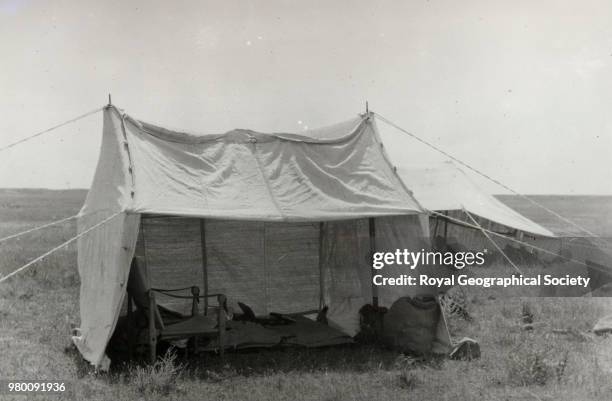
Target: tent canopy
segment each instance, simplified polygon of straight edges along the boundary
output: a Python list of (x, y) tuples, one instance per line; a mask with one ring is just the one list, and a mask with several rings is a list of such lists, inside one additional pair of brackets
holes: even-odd
[(444, 211), (465, 210), (473, 214), (505, 226), (529, 233), (547, 237), (555, 237), (552, 232), (520, 214), (480, 188), (453, 162), (448, 161), (437, 165), (424, 167), (409, 167), (408, 164), (399, 166), (398, 173), (404, 182), (408, 183), (416, 198), (425, 209), (436, 211)]
[[(327, 128), (296, 134), (265, 134), (242, 129), (216, 135), (198, 135), (165, 129), (134, 119), (112, 105), (105, 109), (101, 150), (95, 176), (78, 221), (79, 233), (109, 218), (107, 223), (82, 235), (78, 243), (78, 263), (81, 280), (80, 305), (81, 327), (73, 340), (84, 357), (96, 366), (106, 365), (105, 348), (114, 329), (124, 300), (131, 261), (136, 253), (142, 214), (181, 217), (174, 235), (168, 222), (160, 222), (162, 258), (170, 254), (168, 237), (179, 241), (186, 270), (201, 266), (196, 252), (188, 251), (187, 242), (199, 243), (199, 235), (204, 234), (210, 254), (211, 281), (219, 290), (235, 296), (249, 295), (259, 310), (266, 311), (270, 305), (264, 297), (272, 287), (274, 299), (293, 294), (305, 277), (317, 277), (323, 283), (321, 287), (311, 285), (310, 300), (321, 296), (340, 327), (354, 330), (358, 323), (357, 309), (372, 300), (373, 290), (370, 276), (368, 218), (376, 219), (376, 250), (403, 248), (421, 249), (427, 246), (427, 217), (388, 161), (371, 115), (364, 115)], [(388, 305), (401, 295), (413, 295), (419, 288), (380, 287), (381, 305)], [(167, 268), (177, 267), (178, 256), (159, 263)], [(203, 233), (197, 219), (214, 220), (216, 224), (207, 224)], [(329, 222), (323, 231), (308, 222)], [(286, 297), (286, 310), (293, 309), (292, 297)], [(195, 228), (188, 238), (181, 233), (190, 227)], [(288, 277), (285, 281), (274, 282), (282, 273)], [(270, 277), (271, 270), (281, 272)], [(318, 272), (313, 260), (320, 263)], [(291, 243), (289, 233), (296, 239)]]
[(217, 135), (201, 135), (172, 131), (130, 118), (113, 106), (104, 111), (105, 136), (98, 168), (83, 213), (111, 204), (125, 212), (260, 221), (314, 221), (346, 219), (422, 212), (416, 201), (404, 187), (386, 159), (374, 124), (368, 116), (360, 116), (336, 125), (299, 134), (266, 134), (240, 129)]

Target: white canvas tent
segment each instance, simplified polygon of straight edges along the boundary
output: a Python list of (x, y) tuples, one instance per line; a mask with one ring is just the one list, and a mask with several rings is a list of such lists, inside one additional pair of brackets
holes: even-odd
[[(459, 166), (450, 161), (422, 167), (411, 166), (407, 163), (398, 165), (398, 173), (404, 182), (409, 183), (415, 197), (424, 208), (434, 211), (461, 211), (465, 210), (472, 214), (504, 226), (528, 233), (546, 237), (555, 237), (552, 232), (515, 211), (476, 185)], [(472, 223), (468, 219), (467, 223)]]
[[(265, 313), (274, 306), (286, 313), (303, 307), (305, 302), (329, 305), (329, 321), (352, 335), (357, 331), (357, 310), (376, 296), (382, 306), (388, 305), (400, 296), (424, 290), (386, 287), (372, 289), (368, 254), (377, 249), (422, 248), (428, 245), (427, 217), (388, 162), (371, 115), (366, 115), (323, 129), (294, 134), (266, 134), (240, 129), (217, 135), (202, 135), (172, 131), (136, 120), (112, 105), (104, 110), (103, 138), (96, 174), (77, 223), (80, 233), (109, 218), (108, 222), (82, 236), (78, 243), (78, 263), (81, 280), (80, 303), (80, 328), (73, 340), (82, 355), (94, 365), (106, 365), (105, 348), (114, 329), (125, 297), (130, 264), (146, 232), (149, 244), (157, 242), (164, 244), (155, 261), (155, 250), (150, 251), (148, 262), (176, 272), (179, 268), (188, 273), (178, 275), (192, 284), (203, 277), (185, 278), (202, 266), (206, 290), (223, 292), (237, 301), (246, 296), (257, 312)], [(193, 249), (195, 234), (203, 246), (199, 251)], [(143, 223), (158, 218), (165, 217), (154, 226)], [(181, 248), (181, 256), (167, 256)]]

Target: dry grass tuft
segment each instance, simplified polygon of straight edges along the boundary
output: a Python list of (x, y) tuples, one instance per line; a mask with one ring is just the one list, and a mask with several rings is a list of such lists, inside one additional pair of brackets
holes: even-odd
[(177, 390), (177, 383), (185, 367), (185, 365), (176, 363), (177, 355), (173, 350), (168, 350), (164, 356), (151, 365), (139, 366), (133, 367), (130, 373), (129, 381), (141, 395), (159, 395), (166, 396)]
[(554, 371), (552, 366), (546, 362), (546, 357), (545, 353), (539, 350), (522, 350), (514, 354), (510, 354), (507, 361), (508, 367), (508, 376), (511, 383), (524, 386), (534, 385), (545, 385), (554, 375)]

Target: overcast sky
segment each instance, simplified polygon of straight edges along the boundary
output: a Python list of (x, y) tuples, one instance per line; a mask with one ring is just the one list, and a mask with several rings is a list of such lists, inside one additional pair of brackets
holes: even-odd
[[(438, 1), (190, 1), (36, 1), (0, 0), (0, 147), (11, 142), (105, 104), (109, 91), (115, 104), (137, 118), (165, 125), (209, 134), (236, 128), (249, 128), (261, 131), (297, 131), (342, 121), (364, 111), (366, 98), (370, 108), (523, 193), (612, 194), (612, 3), (605, 1)], [(90, 187), (100, 143), (102, 115), (98, 114), (0, 154), (0, 187)], [(403, 158), (420, 165), (443, 158), (381, 123), (380, 127), (393, 159)]]

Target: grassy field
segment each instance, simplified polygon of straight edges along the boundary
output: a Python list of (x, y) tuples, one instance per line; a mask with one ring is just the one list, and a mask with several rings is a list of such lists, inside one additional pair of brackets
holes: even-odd
[[(568, 218), (580, 226), (587, 229), (593, 233), (603, 237), (612, 237), (612, 196), (556, 195), (533, 195), (531, 199)], [(577, 234), (585, 234), (570, 224), (562, 221), (553, 215), (536, 206), (528, 200), (515, 195), (498, 195), (497, 198), (522, 214), (558, 234), (569, 236)]]
[[(78, 303), (79, 283), (74, 246), (70, 246), (0, 286), (0, 379), (59, 379), (73, 382), (77, 399), (114, 400), (411, 400), (612, 400), (612, 339), (596, 337), (588, 332), (598, 318), (612, 311), (612, 300), (591, 298), (541, 298), (507, 297), (492, 289), (471, 289), (467, 292), (473, 323), (453, 318), (450, 323), (454, 338), (466, 336), (478, 339), (482, 349), (482, 359), (469, 362), (443, 360), (418, 361), (374, 346), (350, 346), (311, 350), (288, 349), (229, 354), (223, 364), (213, 355), (198, 360), (169, 356), (154, 366), (121, 365), (108, 374), (97, 374), (88, 369), (70, 346), (69, 335), (71, 327), (78, 323)], [(0, 190), (0, 237), (46, 222), (76, 214), (86, 194), (80, 191)], [(75, 223), (71, 222), (15, 240), (0, 244), (0, 274), (5, 274), (74, 235)], [(535, 317), (534, 330), (522, 330), (520, 321), (523, 305), (528, 305)], [(507, 266), (498, 266), (487, 269), (510, 273)], [(536, 267), (524, 266), (526, 270), (534, 272)]]

